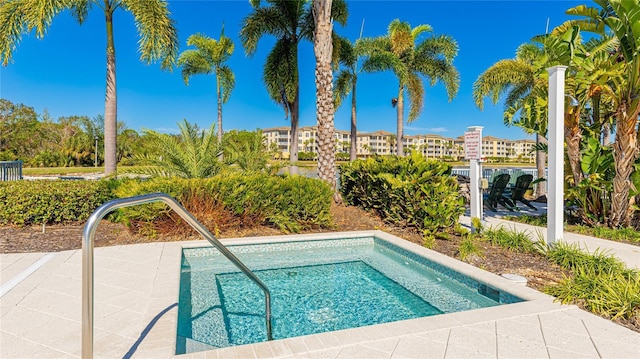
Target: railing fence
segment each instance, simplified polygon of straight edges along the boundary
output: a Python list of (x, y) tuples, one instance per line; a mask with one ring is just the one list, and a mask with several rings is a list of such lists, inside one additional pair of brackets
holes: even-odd
[(10, 181), (19, 180), (23, 179), (22, 173), (22, 169), (23, 161), (0, 161), (0, 181)]

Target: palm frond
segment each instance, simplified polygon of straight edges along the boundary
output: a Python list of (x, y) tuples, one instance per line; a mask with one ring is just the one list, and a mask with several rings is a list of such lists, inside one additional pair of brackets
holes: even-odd
[(488, 96), (495, 105), (498, 102), (502, 94), (506, 93), (515, 85), (525, 85), (531, 87), (533, 86), (535, 76), (531, 65), (523, 61), (517, 60), (501, 60), (482, 73), (474, 83), (473, 88), (473, 94), (475, 103), (478, 108), (483, 109), (484, 98)]
[(201, 74), (209, 74), (213, 73), (214, 69), (212, 65), (208, 60), (206, 56), (201, 51), (197, 50), (187, 50), (180, 54), (177, 63), (182, 69), (181, 72), (184, 81), (187, 86), (189, 83), (189, 78), (194, 75)]
[(422, 80), (417, 74), (412, 74), (407, 77), (407, 81), (405, 83), (409, 101), (409, 115), (407, 120), (408, 124), (418, 118), (422, 111), (424, 106), (424, 86)]
[(167, 1), (163, 0), (120, 0), (124, 9), (131, 12), (134, 18), (140, 37), (139, 44), (140, 58), (143, 62), (150, 63), (157, 61), (161, 62), (161, 68), (170, 70), (175, 63), (178, 52), (178, 41), (177, 30), (175, 26), (175, 22), (171, 19)]
[(144, 134), (148, 139), (153, 149), (153, 154), (137, 157), (142, 163), (152, 167), (142, 169), (148, 174), (152, 174), (168, 176), (175, 176), (185, 178), (205, 178), (217, 174), (220, 169), (220, 163), (217, 159), (221, 151), (221, 147), (216, 138), (214, 125), (207, 131), (203, 131), (185, 120), (179, 124), (180, 132), (179, 136), (164, 134), (151, 130), (143, 130)]
[(229, 100), (231, 92), (232, 92), (235, 86), (235, 76), (233, 72), (229, 66), (224, 65), (219, 67), (217, 75), (220, 79), (222, 94), (221, 98), (223, 103), (225, 103)]
[(420, 35), (427, 32), (432, 32), (433, 30), (431, 26), (427, 24), (421, 24), (414, 27), (411, 31), (411, 35), (413, 39), (414, 43)]
[(261, 7), (255, 9), (250, 15), (243, 20), (243, 25), (240, 33), (240, 37), (244, 48), (247, 55), (253, 55), (257, 49), (258, 41), (265, 35), (272, 35), (277, 38), (281, 38), (287, 36), (287, 26), (288, 22), (284, 14), (274, 7)]
[[(5, 67), (8, 64), (12, 57), (13, 52), (21, 40), (23, 34), (35, 30), (36, 37), (42, 38), (51, 24), (53, 17), (62, 11), (69, 9), (73, 10), (76, 5), (82, 6), (85, 1), (76, 2), (68, 0), (51, 2), (35, 0), (15, 0), (11, 1), (5, 0), (0, 5), (0, 59)], [(81, 7), (78, 11), (82, 12)]]
[(335, 109), (339, 108), (344, 100), (351, 92), (353, 84), (354, 79), (354, 75), (351, 71), (347, 70), (341, 70), (336, 76), (334, 83), (334, 88), (333, 92), (334, 96), (334, 105)]
[(263, 78), (267, 91), (272, 99), (283, 107), (287, 115), (291, 109), (292, 104), (296, 101), (298, 86), (297, 55), (297, 44), (295, 44), (287, 38), (282, 38), (277, 41), (274, 47), (267, 57), (264, 67)]
[(431, 37), (421, 42), (416, 48), (416, 58), (419, 59), (423, 57), (438, 58), (444, 58), (447, 62), (451, 63), (453, 59), (458, 53), (458, 46), (456, 41), (452, 37), (445, 35), (440, 35), (442, 36)]

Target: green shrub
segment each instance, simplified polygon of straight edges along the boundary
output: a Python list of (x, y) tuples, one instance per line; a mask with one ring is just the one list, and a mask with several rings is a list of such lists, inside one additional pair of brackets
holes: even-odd
[[(189, 210), (202, 216), (209, 216), (215, 228), (219, 229), (225, 225), (222, 221), (233, 221), (243, 223), (262, 223), (271, 224), (285, 231), (297, 232), (302, 229), (320, 226), (330, 226), (332, 221), (330, 210), (332, 192), (328, 185), (321, 181), (300, 176), (272, 176), (262, 173), (244, 174), (229, 172), (205, 179), (155, 178), (147, 181), (131, 180), (120, 187), (116, 194), (120, 197), (126, 197), (155, 192), (164, 192), (174, 197)], [(170, 210), (163, 203), (122, 209), (118, 218), (128, 224), (133, 222), (150, 224), (163, 219), (170, 215)]]
[(22, 181), (0, 182), (0, 224), (4, 225), (8, 224), (22, 226), (34, 224), (47, 224), (80, 221), (86, 220), (96, 208), (113, 198), (112, 189), (118, 183), (114, 181), (77, 181), (41, 180), (39, 181)]
[(421, 230), (434, 233), (453, 228), (464, 211), (463, 200), (459, 195), (457, 180), (450, 176), (451, 166), (438, 161), (428, 160), (414, 152), (410, 157), (376, 157), (352, 162), (341, 166), (341, 192), (346, 203), (377, 212), (382, 218), (391, 223), (415, 227)]

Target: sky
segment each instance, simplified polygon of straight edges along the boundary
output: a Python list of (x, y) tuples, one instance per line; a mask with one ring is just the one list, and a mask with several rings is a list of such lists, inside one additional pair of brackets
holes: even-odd
[[(458, 42), (459, 52), (453, 63), (460, 73), (460, 91), (450, 103), (443, 84), (432, 86), (425, 80), (424, 109), (418, 119), (405, 126), (405, 135), (437, 134), (447, 137), (460, 137), (469, 126), (484, 126), (484, 135), (513, 139), (528, 138), (521, 129), (505, 127), (502, 120), (503, 103), (493, 105), (487, 99), (483, 112), (475, 106), (472, 95), (473, 83), (482, 72), (501, 59), (514, 58), (517, 46), (544, 32), (549, 22), (549, 30), (569, 19), (564, 11), (580, 4), (592, 4), (587, 1), (460, 1), (456, 0), (440, 1), (419, 0), (407, 1), (347, 0), (350, 16), (346, 27), (335, 24), (334, 31), (354, 41), (360, 36), (375, 37), (386, 34), (389, 22), (397, 18), (412, 25), (429, 24), (433, 29), (432, 35), (450, 35)], [(59, 13), (43, 39), (37, 39), (34, 33), (25, 35), (14, 51), (12, 63), (0, 69), (0, 97), (32, 107), (39, 113), (47, 111), (52, 118), (76, 115), (96, 116), (104, 113), (106, 61), (106, 41), (104, 16), (101, 9), (94, 7), (83, 25), (79, 25), (68, 12)], [(139, 60), (138, 36), (132, 15), (119, 8), (114, 18), (118, 101), (118, 121), (135, 130), (150, 129), (167, 133), (177, 133), (177, 123), (185, 119), (206, 129), (217, 119), (214, 75), (199, 75), (191, 77), (189, 86), (185, 86), (178, 67), (171, 72), (161, 70), (159, 64), (146, 65)], [(223, 106), (223, 130), (250, 130), (291, 125), (282, 108), (270, 99), (262, 81), (263, 64), (276, 39), (267, 35), (261, 39), (253, 56), (246, 55), (239, 37), (242, 21), (253, 11), (248, 0), (227, 1), (205, 0), (169, 0), (169, 8), (177, 27), (181, 52), (187, 49), (186, 40), (190, 34), (199, 33), (218, 39), (223, 22), (225, 34), (235, 43), (235, 51), (228, 63), (237, 78), (230, 100)], [(368, 132), (380, 130), (396, 133), (396, 111), (391, 105), (391, 99), (397, 96), (397, 80), (390, 71), (360, 75), (358, 83), (358, 131)], [(315, 61), (312, 43), (303, 42), (299, 47), (300, 95), (300, 126), (316, 125), (314, 73)], [(350, 99), (335, 114), (336, 129), (348, 130), (350, 125)]]

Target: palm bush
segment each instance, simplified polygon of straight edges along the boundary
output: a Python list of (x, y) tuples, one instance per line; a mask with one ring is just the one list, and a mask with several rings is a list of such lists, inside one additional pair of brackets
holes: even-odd
[(193, 125), (185, 120), (178, 124), (181, 134), (177, 136), (166, 134), (162, 134), (152, 130), (144, 130), (144, 134), (148, 137), (150, 145), (153, 149), (151, 153), (139, 158), (141, 163), (150, 166), (137, 169), (137, 173), (169, 177), (192, 178), (205, 178), (210, 177), (218, 173), (223, 165), (217, 160), (222, 151), (220, 143), (216, 140), (214, 124), (208, 131), (198, 129), (197, 125)]

